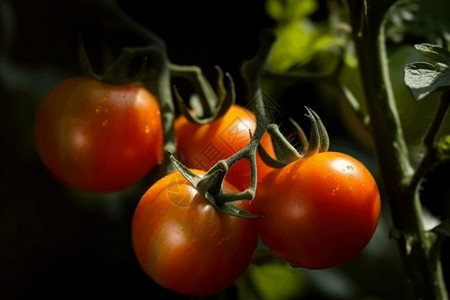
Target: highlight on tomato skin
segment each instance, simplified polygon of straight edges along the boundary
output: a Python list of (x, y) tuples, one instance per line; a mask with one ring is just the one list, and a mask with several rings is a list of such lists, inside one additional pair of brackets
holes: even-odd
[[(206, 295), (215, 293), (225, 289), (233, 284), (245, 271), (251, 262), (256, 248), (258, 239), (254, 219), (249, 219), (231, 216), (217, 210), (178, 172), (174, 172), (160, 179), (148, 189), (141, 199), (135, 211), (132, 222), (132, 243), (138, 262), (150, 278), (162, 286), (177, 293), (192, 295)], [(249, 201), (245, 200), (232, 203), (243, 209), (249, 209)], [(223, 187), (225, 192), (237, 192), (236, 188), (225, 181)], [(203, 175), (205, 171), (191, 170), (198, 175)]]
[(321, 269), (333, 267), (346, 262), (358, 255), (366, 246), (375, 232), (380, 216), (381, 205), (379, 191), (375, 180), (365, 166), (357, 160), (345, 154), (334, 152), (325, 152), (299, 159), (280, 169), (276, 169), (270, 173), (259, 182), (255, 197), (251, 202), (251, 212), (264, 217), (257, 220), (258, 224), (259, 235), (263, 243), (278, 256), (295, 266), (311, 269)]
[(150, 92), (138, 84), (113, 85), (86, 77), (73, 77), (62, 82), (49, 91), (38, 110), (35, 121), (35, 138), (37, 150), (42, 161), (52, 174), (62, 182), (75, 188), (91, 192), (109, 192), (124, 189), (136, 183), (163, 161), (163, 143), (162, 126), (158, 102)]
[[(246, 146), (249, 142), (256, 129), (256, 119), (254, 113), (238, 105), (232, 105), (224, 116), (213, 122), (206, 124), (200, 125), (189, 122), (184, 116), (179, 116), (175, 122), (175, 130), (177, 142), (177, 152), (182, 162), (188, 167), (207, 171), (216, 163), (220, 160), (228, 158)], [(249, 163), (245, 160), (241, 160), (231, 167), (226, 176), (226, 180), (242, 191), (250, 186), (250, 168)], [(273, 169), (264, 163), (257, 152), (256, 156), (257, 168), (257, 179), (259, 180)], [(270, 155), (275, 155), (269, 134), (265, 133), (262, 138), (260, 143)]]

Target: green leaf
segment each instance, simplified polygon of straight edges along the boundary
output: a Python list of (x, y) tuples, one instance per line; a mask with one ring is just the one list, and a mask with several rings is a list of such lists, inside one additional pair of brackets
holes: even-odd
[(437, 144), (437, 149), (438, 157), (443, 160), (448, 159), (450, 159), (450, 135), (447, 135), (440, 138)]
[(438, 63), (442, 63), (448, 66), (450, 66), (450, 52), (444, 48), (440, 47), (440, 46), (427, 43), (421, 43), (423, 44), (419, 44), (415, 45), (415, 48), (422, 54), (433, 60)]
[(411, 63), (406, 65), (405, 70), (405, 84), (410, 90), (415, 100), (420, 100), (427, 96), (435, 91), (447, 88), (450, 88), (450, 68), (449, 66), (439, 62), (434, 64), (423, 62), (419, 62), (417, 63)]
[(242, 278), (237, 281), (237, 286), (239, 295), (239, 299), (258, 300), (298, 299), (303, 299), (307, 294), (309, 285), (306, 278), (299, 272), (294, 269), (284, 262), (271, 261), (261, 265), (251, 264)]
[(266, 11), (268, 15), (277, 21), (297, 21), (303, 19), (317, 10), (318, 5), (316, 0), (278, 0), (266, 0)]
[(450, 10), (450, 1), (446, 0), (410, 0), (406, 1), (397, 1), (396, 5), (391, 10), (387, 17), (387, 35), (397, 40), (401, 38), (405, 39), (409, 36), (411, 36), (432, 42), (443, 41), (441, 40), (450, 41), (450, 19), (447, 17)]
[(441, 224), (440, 224), (432, 229), (430, 230), (432, 231), (445, 236), (450, 236), (450, 219), (447, 219), (443, 221), (442, 220)]
[(313, 21), (308, 18), (318, 8), (318, 2), (314, 0), (266, 0), (266, 12), (278, 23), (274, 31), (277, 38), (269, 57), (268, 64), (269, 68), (275, 71), (286, 71), (294, 67), (304, 65), (312, 60), (316, 54), (337, 46), (342, 46), (342, 40), (338, 38), (329, 25), (324, 22)]

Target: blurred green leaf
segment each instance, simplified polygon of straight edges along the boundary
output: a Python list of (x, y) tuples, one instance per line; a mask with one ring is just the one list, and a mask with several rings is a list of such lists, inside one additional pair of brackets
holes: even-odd
[(446, 65), (450, 65), (450, 52), (447, 50), (437, 45), (435, 45), (427, 43), (421, 43), (423, 44), (419, 44), (415, 45), (415, 48), (422, 54), (435, 61), (435, 62), (442, 63)]
[(448, 159), (450, 159), (450, 135), (447, 135), (440, 138), (437, 144), (437, 149), (438, 157), (443, 160)]
[(295, 66), (300, 66), (310, 61), (316, 53), (327, 49), (334, 46), (341, 46), (342, 42), (333, 32), (329, 26), (316, 22), (312, 22), (308, 17), (315, 12), (318, 6), (317, 1), (313, 0), (267, 0), (266, 5), (267, 13), (278, 23), (275, 29), (277, 40), (273, 47), (269, 60), (269, 66), (272, 70), (279, 71), (285, 71)]
[(266, 11), (268, 15), (278, 22), (285, 21), (289, 22), (292, 21), (298, 21), (306, 17), (315, 12), (318, 6), (316, 0), (266, 0)]
[(442, 39), (450, 43), (450, 20), (448, 17), (448, 13), (450, 10), (450, 1), (446, 0), (406, 0), (404, 1), (399, 1), (390, 12), (387, 18), (387, 35), (392, 38), (397, 39), (402, 38), (405, 36), (413, 36), (423, 38), (434, 43)]
[(296, 299), (307, 291), (307, 283), (303, 275), (301, 274), (284, 262), (273, 261), (258, 265), (252, 264), (249, 268), (244, 276), (237, 283), (240, 299), (253, 300), (273, 300)]
[(450, 88), (450, 67), (442, 63), (433, 64), (425, 62), (420, 62), (416, 63), (411, 63), (406, 65), (405, 70), (405, 83), (410, 90), (415, 100), (420, 100), (427, 96), (435, 91), (447, 88)]

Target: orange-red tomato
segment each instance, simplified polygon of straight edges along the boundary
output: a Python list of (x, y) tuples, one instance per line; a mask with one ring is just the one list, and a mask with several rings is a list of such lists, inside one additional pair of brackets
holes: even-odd
[[(179, 157), (186, 166), (197, 169), (208, 170), (221, 159), (225, 159), (231, 156), (243, 148), (249, 143), (251, 136), (254, 132), (256, 127), (256, 120), (254, 114), (250, 111), (238, 105), (232, 105), (224, 116), (217, 120), (207, 124), (199, 125), (191, 123), (183, 116), (178, 117), (175, 123), (175, 129), (177, 141), (177, 149)], [(242, 191), (250, 186), (250, 168), (249, 164), (246, 160), (242, 160), (233, 165), (227, 173), (226, 180)], [(264, 164), (258, 153), (256, 157), (257, 165), (257, 179), (259, 180), (273, 169)], [(270, 155), (274, 156), (271, 140), (269, 135), (266, 132), (261, 139), (261, 144)]]
[[(240, 277), (250, 264), (257, 245), (257, 236), (254, 219), (247, 219), (231, 216), (218, 211), (177, 171), (162, 178), (149, 188), (140, 201), (136, 209), (132, 223), (132, 237), (133, 245), (138, 261), (149, 277), (159, 284), (166, 288), (179, 293), (191, 295), (201, 295), (210, 294), (221, 291), (231, 285)], [(245, 210), (249, 208), (249, 201), (236, 201), (232, 204)], [(224, 181), (223, 186), (225, 192), (237, 192), (236, 188)], [(197, 175), (203, 175), (205, 171), (193, 170)]]
[(296, 266), (312, 269), (320, 269), (332, 267), (348, 261), (362, 251), (370, 240), (377, 226), (380, 214), (380, 197), (376, 182), (370, 173), (361, 162), (345, 154), (333, 152), (325, 152), (298, 160), (280, 169), (276, 169), (267, 175), (258, 186), (255, 198), (251, 203), (251, 212), (264, 217), (258, 220), (259, 234), (264, 244), (276, 254), (290, 263)]
[(54, 87), (48, 94), (38, 110), (35, 122), (35, 139), (38, 152), (46, 167), (61, 181), (78, 189), (94, 192), (107, 192), (119, 190), (131, 186), (146, 175), (163, 159), (162, 139), (162, 126), (159, 107), (155, 98), (144, 88), (137, 84), (115, 85), (105, 83), (86, 77), (74, 77), (66, 80)]

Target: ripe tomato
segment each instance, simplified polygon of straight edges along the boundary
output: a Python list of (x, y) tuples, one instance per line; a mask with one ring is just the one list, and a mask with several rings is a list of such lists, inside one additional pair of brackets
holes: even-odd
[[(213, 122), (201, 125), (191, 123), (183, 116), (178, 117), (175, 123), (175, 130), (177, 141), (177, 149), (180, 160), (188, 167), (207, 171), (216, 163), (220, 160), (228, 158), (243, 148), (249, 143), (251, 136), (254, 132), (256, 127), (256, 119), (253, 113), (243, 107), (236, 105), (232, 105), (224, 116)], [(242, 191), (250, 186), (250, 168), (249, 164), (246, 160), (242, 160), (233, 165), (227, 173), (226, 180)], [(264, 176), (273, 169), (264, 164), (258, 153), (256, 159), (258, 172), (257, 177), (258, 180)], [(261, 144), (270, 155), (274, 156), (271, 140), (269, 135), (266, 132), (261, 139)]]
[(276, 169), (267, 175), (258, 186), (255, 198), (251, 203), (251, 212), (264, 217), (258, 220), (259, 234), (264, 244), (276, 254), (293, 265), (311, 269), (320, 269), (332, 267), (345, 262), (354, 257), (365, 247), (371, 238), (377, 226), (380, 214), (380, 198), (376, 182), (370, 173), (361, 162), (345, 154), (333, 152), (324, 152), (298, 160), (280, 169)]
[(122, 189), (130, 186), (142, 178), (163, 159), (162, 139), (162, 126), (159, 107), (157, 101), (148, 91), (138, 84), (114, 85), (105, 83), (85, 77), (76, 77), (64, 81), (53, 88), (48, 94), (38, 110), (35, 122), (35, 139), (38, 152), (46, 167), (62, 182), (79, 189), (95, 192), (108, 192)]
[[(165, 176), (148, 189), (137, 206), (132, 223), (132, 239), (134, 248), (138, 261), (147, 274), (155, 281), (166, 288), (176, 292), (191, 295), (203, 295), (218, 292), (233, 284), (243, 273), (250, 264), (257, 245), (257, 235), (254, 219), (246, 219), (227, 215), (216, 210), (180, 173), (176, 172)], [(236, 201), (234, 205), (246, 210), (250, 206), (249, 201)], [(225, 192), (237, 192), (236, 188), (224, 181), (223, 186)], [(200, 176), (205, 171), (192, 170)]]

